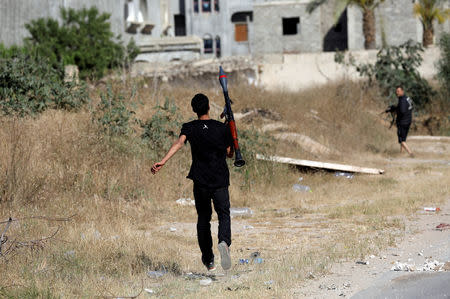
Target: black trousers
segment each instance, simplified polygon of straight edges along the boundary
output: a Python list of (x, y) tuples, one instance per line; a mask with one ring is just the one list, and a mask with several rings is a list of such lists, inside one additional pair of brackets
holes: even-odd
[(198, 241), (202, 255), (202, 262), (206, 264), (214, 260), (214, 256), (212, 248), (212, 240), (210, 224), (212, 214), (211, 199), (214, 205), (214, 208), (218, 216), (218, 220), (219, 224), (218, 229), (218, 243), (225, 241), (229, 247), (231, 244), (230, 205), (228, 187), (226, 187), (215, 189), (209, 189), (194, 183), (194, 192), (195, 204), (198, 216), (197, 227), (197, 233)]

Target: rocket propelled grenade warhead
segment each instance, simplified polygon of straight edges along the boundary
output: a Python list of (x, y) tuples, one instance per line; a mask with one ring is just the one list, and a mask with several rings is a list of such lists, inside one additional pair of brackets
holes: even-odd
[(219, 81), (222, 87), (223, 91), (224, 92), (228, 92), (227, 85), (227, 77), (222, 67), (220, 65), (219, 74)]

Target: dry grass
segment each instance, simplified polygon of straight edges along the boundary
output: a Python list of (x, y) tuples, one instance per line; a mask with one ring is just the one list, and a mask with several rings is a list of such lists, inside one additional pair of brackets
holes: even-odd
[[(198, 281), (184, 278), (187, 272), (204, 273), (195, 233), (195, 208), (176, 205), (175, 200), (181, 197), (192, 197), (192, 183), (185, 178), (189, 168), (190, 156), (188, 145), (168, 163), (160, 174), (152, 176), (149, 170), (153, 160), (163, 156), (164, 152), (154, 152), (139, 139), (139, 132), (125, 137), (107, 138), (92, 121), (89, 110), (76, 113), (49, 111), (35, 118), (19, 119), (2, 118), (0, 132), (0, 170), (1, 186), (0, 220), (40, 215), (52, 217), (77, 214), (70, 222), (31, 219), (14, 222), (7, 232), (9, 240), (33, 240), (50, 235), (60, 225), (59, 234), (39, 248), (20, 247), (12, 254), (0, 258), (0, 296), (8, 298), (32, 298), (116, 296), (131, 296), (139, 293), (142, 287), (153, 289), (159, 297), (186, 298), (210, 297), (227, 298), (292, 296), (291, 289), (307, 281), (310, 272), (316, 276), (326, 273), (331, 263), (347, 259), (362, 258), (394, 244), (403, 227), (403, 219), (416, 211), (423, 205), (437, 205), (445, 201), (449, 190), (448, 178), (450, 174), (448, 167), (431, 166), (423, 164), (403, 164), (385, 159), (397, 152), (394, 130), (389, 131), (376, 114), (383, 108), (369, 92), (363, 92), (357, 84), (336, 84), (295, 94), (271, 93), (249, 86), (230, 87), (231, 97), (235, 100), (234, 111), (254, 107), (275, 110), (289, 126), (289, 130), (307, 135), (327, 146), (339, 150), (340, 155), (319, 157), (287, 142), (276, 142), (267, 135), (255, 136), (262, 119), (239, 123), (247, 166), (243, 169), (231, 168), (231, 202), (234, 207), (249, 206), (255, 213), (250, 217), (237, 217), (232, 220), (233, 241), (232, 252), (234, 266), (228, 274), (216, 276), (213, 285), (201, 287)], [(286, 166), (257, 161), (251, 155), (257, 151), (281, 154), (301, 158), (323, 158), (387, 168), (386, 176), (357, 176), (352, 180), (334, 177), (332, 172), (302, 172)], [(184, 121), (194, 118), (189, 103), (194, 92), (204, 92), (216, 103), (223, 103), (222, 94), (202, 86), (174, 87), (138, 81), (137, 98), (142, 104), (138, 106), (136, 117), (147, 119), (153, 114), (155, 105), (162, 104), (166, 96), (176, 102)], [(253, 251), (261, 251), (262, 264), (238, 265), (238, 258), (248, 258)], [(311, 186), (313, 193), (296, 193), (291, 189), (301, 175), (303, 184)], [(160, 278), (148, 277), (146, 271), (166, 269), (169, 273)], [(424, 158), (450, 159), (447, 154), (423, 154)], [(92, 90), (93, 106), (98, 100), (97, 90)], [(213, 234), (217, 232), (217, 218), (213, 216)], [(131, 84), (124, 86), (117, 83), (116, 90), (129, 89)]]

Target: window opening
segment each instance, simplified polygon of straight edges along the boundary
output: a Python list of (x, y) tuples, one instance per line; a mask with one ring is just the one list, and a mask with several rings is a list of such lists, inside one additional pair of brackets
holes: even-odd
[(199, 0), (193, 0), (193, 6), (194, 12), (198, 13), (199, 11)]
[(211, 12), (211, 0), (202, 0), (202, 11), (205, 12)]
[(214, 9), (217, 13), (219, 10), (219, 0), (214, 0)]
[(220, 38), (218, 35), (215, 40), (216, 44), (216, 57), (219, 58), (221, 57), (221, 43)]
[(296, 17), (292, 18), (284, 18), (282, 19), (283, 27), (283, 35), (295, 35), (299, 33), (299, 25), (300, 19), (299, 17)]
[(213, 53), (213, 39), (209, 36), (205, 36), (203, 40), (204, 46), (204, 52), (205, 54), (209, 54)]
[(175, 27), (175, 36), (186, 36), (186, 25), (185, 16), (181, 14), (176, 14), (178, 15), (174, 15)]

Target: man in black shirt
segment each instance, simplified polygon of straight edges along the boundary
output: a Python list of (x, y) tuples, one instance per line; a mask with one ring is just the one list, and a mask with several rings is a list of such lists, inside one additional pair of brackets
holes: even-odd
[(404, 148), (411, 157), (413, 154), (406, 143), (406, 139), (412, 120), (412, 111), (413, 107), (412, 105), (412, 101), (409, 97), (405, 96), (405, 94), (402, 86), (397, 86), (396, 90), (396, 94), (398, 98), (396, 125), (397, 125), (397, 130), (398, 140), (400, 144), (400, 152), (403, 152)]
[(218, 237), (218, 247), (221, 257), (221, 264), (224, 270), (231, 269), (231, 260), (229, 250), (231, 243), (230, 206), (228, 189), (229, 183), (229, 172), (225, 157), (233, 157), (231, 133), (228, 126), (218, 121), (209, 118), (209, 100), (204, 94), (196, 94), (191, 101), (192, 110), (197, 113), (198, 119), (182, 125), (180, 136), (173, 144), (164, 158), (152, 166), (152, 174), (157, 173), (172, 156), (188, 141), (191, 146), (192, 164), (187, 178), (192, 179), (194, 183), (194, 190), (195, 204), (198, 216), (197, 227), (198, 242), (202, 253), (202, 261), (209, 271), (215, 270), (210, 224), (212, 212), (211, 205), (212, 200), (219, 220)]

